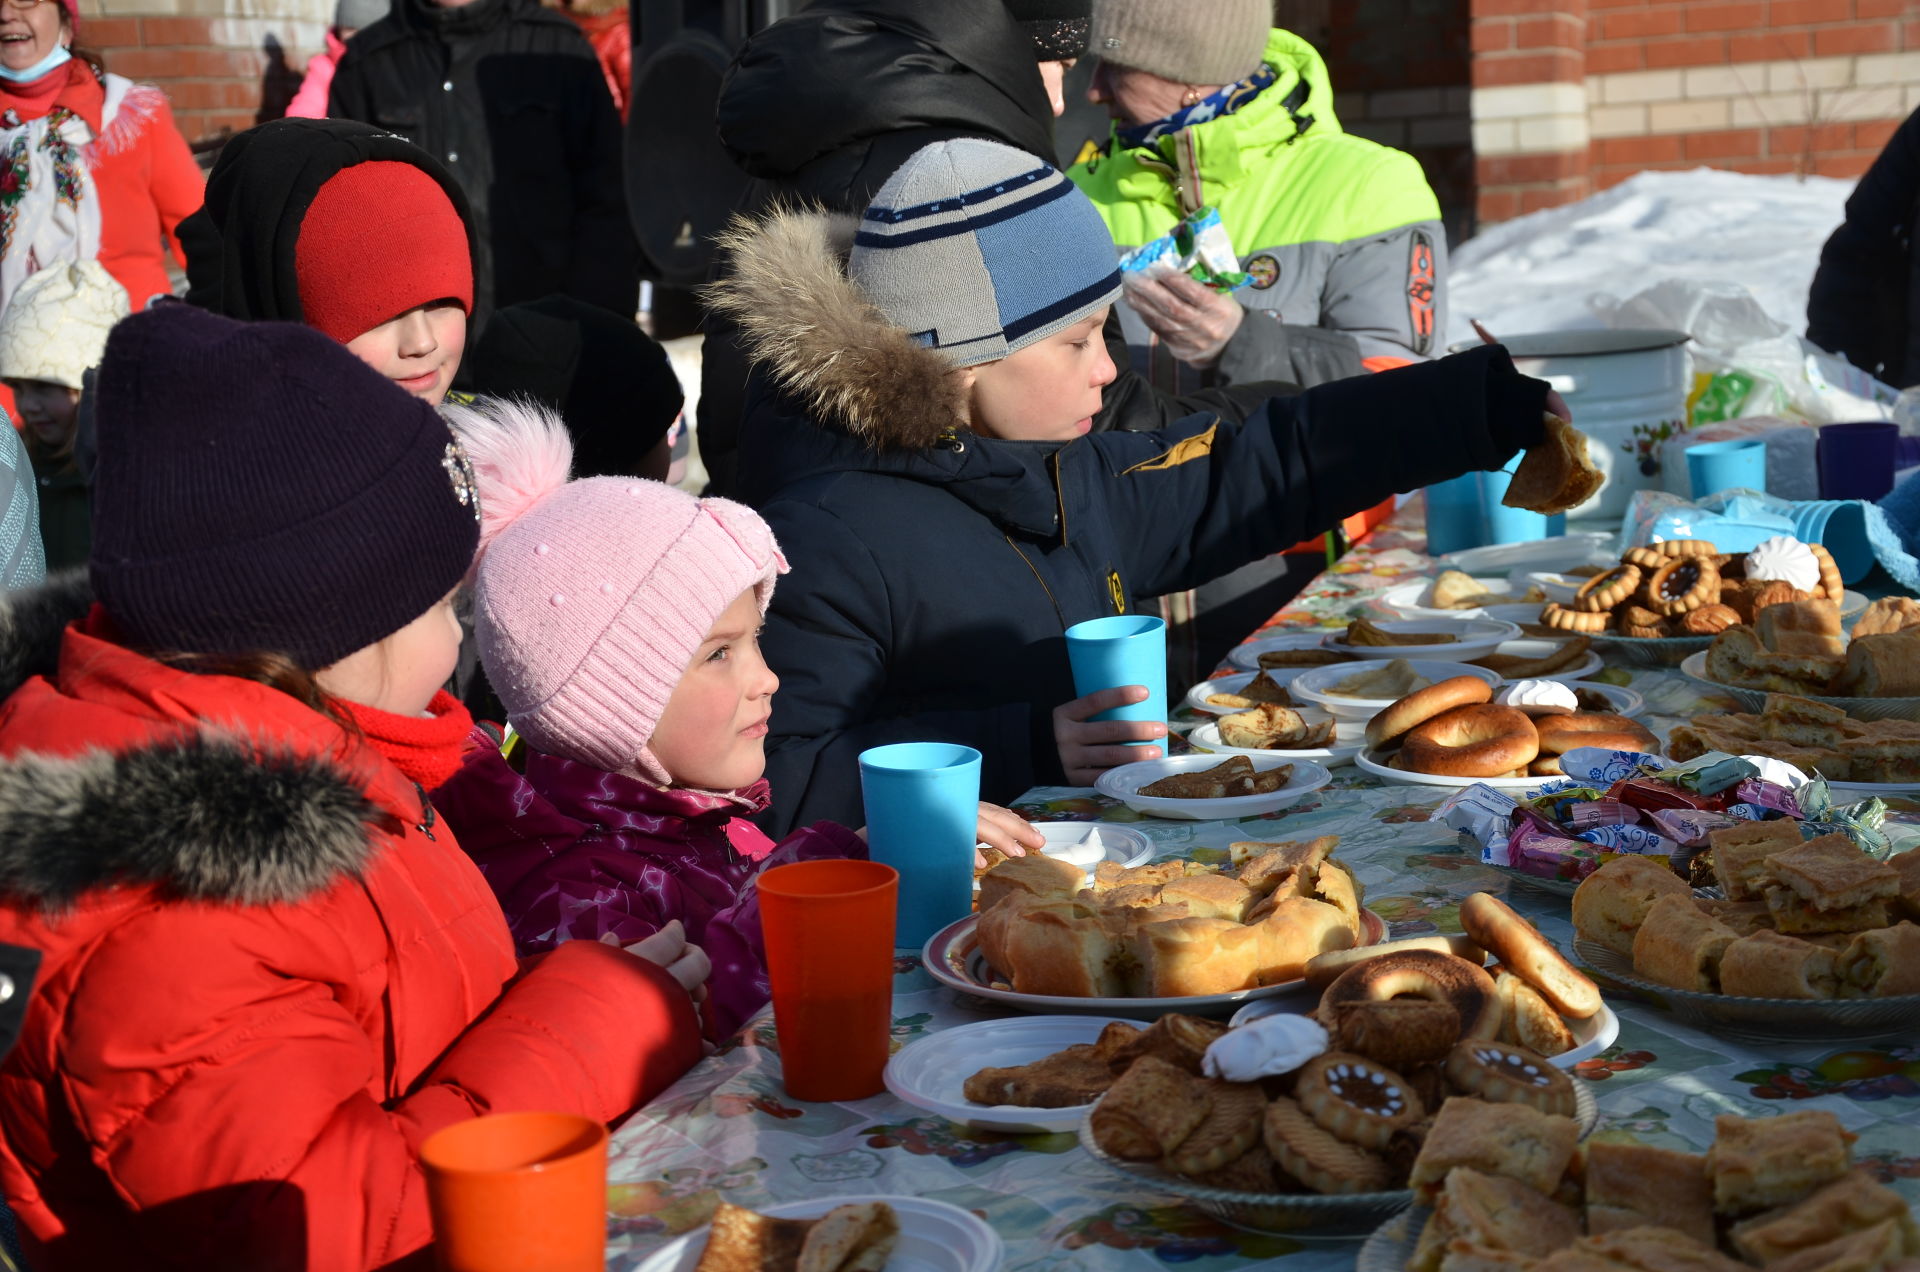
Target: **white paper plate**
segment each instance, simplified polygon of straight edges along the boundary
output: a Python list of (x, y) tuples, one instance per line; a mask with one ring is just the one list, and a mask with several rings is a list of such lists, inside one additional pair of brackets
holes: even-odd
[(1453, 568), (1474, 576), (1493, 575), (1518, 569), (1533, 571), (1560, 571), (1586, 564), (1604, 565), (1617, 562), (1619, 553), (1613, 546), (1616, 537), (1609, 532), (1587, 531), (1520, 543), (1486, 546), (1453, 553), (1437, 558), (1442, 567)]
[[(1271, 756), (1290, 760), (1305, 759), (1330, 768), (1347, 763), (1365, 746), (1364, 725), (1356, 721), (1338, 721), (1332, 747), (1298, 750), (1239, 748), (1228, 746), (1219, 740), (1219, 724), (1210, 721), (1194, 728), (1187, 735), (1188, 742), (1198, 750), (1220, 755), (1244, 755), (1252, 759)], [(1301, 715), (1310, 721), (1328, 718), (1329, 713), (1319, 708), (1299, 708)]]
[(1608, 699), (1611, 704), (1610, 710), (1614, 713), (1630, 717), (1638, 717), (1645, 712), (1645, 702), (1641, 695), (1631, 689), (1602, 683), (1583, 683), (1574, 686), (1577, 692), (1583, 691), (1600, 695)]
[(1523, 592), (1527, 587), (1538, 587), (1546, 594), (1547, 600), (1564, 605), (1571, 604), (1579, 588), (1586, 580), (1586, 576), (1578, 576), (1550, 570), (1516, 569), (1510, 573), (1508, 581), (1512, 589)]
[[(1598, 1013), (1585, 1020), (1565, 1021), (1577, 1044), (1572, 1049), (1547, 1059), (1556, 1067), (1570, 1069), (1582, 1061), (1594, 1057), (1613, 1045), (1619, 1035), (1619, 1020), (1611, 1008), (1603, 1003)], [(1299, 1009), (1301, 1005), (1284, 1001), (1262, 1000), (1241, 1008), (1231, 1019), (1231, 1026), (1237, 1028), (1251, 1021), (1280, 1013), (1307, 1014), (1312, 1008)]]
[(1121, 1018), (1084, 1015), (1017, 1016), (978, 1022), (932, 1033), (908, 1045), (891, 1057), (883, 1075), (888, 1090), (897, 1098), (953, 1122), (1005, 1133), (1056, 1133), (1074, 1130), (1092, 1103), (1056, 1108), (1032, 1108), (1008, 1105), (982, 1105), (966, 1099), (963, 1092), (967, 1079), (983, 1068), (1027, 1065), (1073, 1045), (1094, 1043), (1107, 1025)]
[[(1426, 578), (1389, 589), (1379, 597), (1381, 603), (1404, 619), (1425, 620), (1485, 617), (1482, 607), (1450, 608), (1436, 607), (1426, 603), (1436, 579)], [(1498, 604), (1508, 600), (1515, 594), (1510, 581), (1499, 578), (1476, 578), (1475, 582), (1484, 592), (1497, 594), (1500, 599), (1490, 603)]]
[[(976, 1214), (945, 1202), (914, 1196), (866, 1194), (817, 1198), (756, 1208), (770, 1217), (803, 1219), (819, 1217), (842, 1205), (878, 1201), (886, 1202), (895, 1212), (901, 1229), (897, 1244), (886, 1264), (886, 1272), (997, 1272), (1004, 1263), (1004, 1249), (996, 1232)], [(710, 1229), (704, 1226), (661, 1247), (635, 1265), (633, 1272), (693, 1272), (704, 1253)]]
[(1229, 820), (1257, 816), (1287, 808), (1328, 784), (1332, 778), (1325, 768), (1311, 761), (1282, 759), (1269, 753), (1258, 757), (1248, 756), (1256, 771), (1268, 771), (1291, 764), (1293, 771), (1285, 787), (1269, 793), (1213, 799), (1183, 799), (1138, 795), (1140, 788), (1167, 776), (1209, 769), (1223, 763), (1221, 757), (1209, 754), (1176, 756), (1124, 765), (1100, 774), (1094, 788), (1102, 794), (1120, 800), (1138, 812), (1169, 819), (1202, 821)]
[[(1237, 669), (1248, 671), (1260, 671), (1259, 654), (1277, 650), (1319, 649), (1327, 631), (1314, 630), (1263, 637), (1247, 641), (1229, 650), (1227, 657), (1228, 664)], [(1290, 676), (1308, 668), (1304, 667), (1281, 667), (1270, 669), (1282, 683)]]
[[(1380, 699), (1344, 697), (1325, 692), (1329, 687), (1366, 669), (1352, 664), (1307, 669), (1289, 685), (1289, 692), (1296, 700), (1324, 708), (1337, 718), (1366, 721), (1396, 701), (1397, 697)], [(1409, 664), (1416, 674), (1434, 683), (1463, 675), (1479, 678), (1494, 689), (1503, 682), (1500, 675), (1492, 670), (1467, 663), (1409, 658)]]
[[(1078, 845), (1091, 833), (1098, 837), (1104, 850), (1102, 859), (1128, 867), (1144, 864), (1154, 855), (1155, 845), (1151, 838), (1142, 832), (1128, 827), (1087, 822), (1039, 822), (1032, 825), (1049, 840), (1045, 851), (1049, 856), (1066, 857), (1070, 848)], [(1098, 860), (1082, 863), (1090, 873)]]
[(1408, 771), (1389, 767), (1375, 751), (1364, 750), (1355, 756), (1353, 762), (1359, 769), (1388, 783), (1454, 789), (1479, 784), (1498, 790), (1516, 792), (1531, 790), (1549, 782), (1562, 780), (1558, 775), (1552, 776), (1512, 778), (1486, 778), (1456, 777)]
[[(1601, 670), (1604, 664), (1599, 653), (1590, 648), (1583, 659), (1563, 670), (1549, 674), (1505, 678), (1502, 683), (1510, 683), (1516, 679), (1538, 679), (1572, 683)], [(1541, 638), (1523, 638), (1504, 642), (1493, 653), (1528, 658), (1543, 658), (1556, 651), (1562, 642)]]
[[(1856, 719), (1865, 721), (1896, 719), (1920, 721), (1920, 697), (1880, 698), (1801, 695), (1812, 701), (1838, 707)], [(1725, 685), (1708, 677), (1706, 673), (1707, 651), (1703, 650), (1687, 657), (1680, 665), (1681, 672), (1692, 679), (1725, 691), (1741, 702), (1747, 711), (1756, 713), (1763, 710), (1767, 692)]]
[[(1212, 694), (1238, 694), (1260, 674), (1254, 671), (1223, 675), (1196, 685), (1188, 693), (1184, 701), (1185, 706), (1195, 711), (1211, 715), (1231, 714), (1248, 708), (1210, 704), (1205, 700)], [(1271, 680), (1290, 688), (1290, 681), (1300, 672), (1315, 668), (1282, 668), (1269, 673)], [(1358, 664), (1340, 664), (1351, 668)]]
[(1493, 651), (1501, 644), (1521, 635), (1520, 626), (1495, 619), (1463, 618), (1453, 616), (1439, 619), (1389, 620), (1374, 625), (1386, 632), (1405, 635), (1446, 634), (1456, 636), (1458, 641), (1443, 646), (1425, 645), (1397, 646), (1356, 646), (1346, 644), (1343, 631), (1327, 634), (1321, 647), (1365, 660), (1387, 660), (1425, 653), (1445, 654), (1450, 660), (1467, 660)]
[[(970, 915), (936, 932), (922, 948), (922, 964), (933, 978), (952, 989), (1024, 1012), (1103, 1016), (1152, 1021), (1172, 1011), (1209, 1017), (1227, 1017), (1248, 1002), (1296, 993), (1307, 988), (1303, 979), (1216, 995), (1148, 998), (1082, 998), (1021, 993), (995, 985), (998, 973), (986, 964), (977, 947), (977, 915)], [(1364, 946), (1387, 940), (1387, 923), (1372, 910), (1362, 910)]]

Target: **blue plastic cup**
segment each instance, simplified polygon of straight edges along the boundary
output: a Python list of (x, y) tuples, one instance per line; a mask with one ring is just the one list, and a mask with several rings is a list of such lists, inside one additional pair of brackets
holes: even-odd
[(1531, 542), (1547, 537), (1549, 533), (1549, 518), (1546, 514), (1507, 506), (1502, 501), (1523, 455), (1517, 453), (1501, 470), (1479, 473), (1479, 499), (1486, 532), (1486, 542), (1490, 544), (1505, 544)]
[[(1081, 697), (1110, 688), (1133, 685), (1144, 685), (1149, 692), (1145, 701), (1104, 711), (1089, 718), (1095, 721), (1120, 720), (1165, 723), (1167, 718), (1166, 654), (1166, 623), (1158, 617), (1134, 614), (1095, 619), (1073, 625), (1065, 633), (1076, 696)], [(1130, 745), (1161, 745), (1158, 740), (1134, 742)]]
[(1802, 501), (1793, 505), (1794, 535), (1804, 543), (1821, 543), (1833, 558), (1844, 583), (1858, 583), (1875, 567), (1876, 559), (1867, 531), (1864, 504), (1858, 501)]
[(1757, 438), (1695, 444), (1685, 449), (1691, 497), (1695, 500), (1727, 490), (1741, 488), (1764, 493), (1766, 477), (1766, 443)]
[(1425, 488), (1425, 507), (1426, 553), (1434, 557), (1485, 545), (1487, 541), (1485, 522), (1482, 512), (1478, 473), (1469, 473)]
[(918, 949), (937, 931), (970, 913), (982, 758), (978, 750), (959, 744), (926, 742), (882, 746), (861, 752), (859, 759), (870, 859), (893, 867), (899, 873), (896, 942), (900, 947)]
[(1816, 444), (1819, 492), (1823, 500), (1878, 500), (1891, 491), (1899, 435), (1896, 423), (1876, 422), (1826, 424), (1819, 429)]

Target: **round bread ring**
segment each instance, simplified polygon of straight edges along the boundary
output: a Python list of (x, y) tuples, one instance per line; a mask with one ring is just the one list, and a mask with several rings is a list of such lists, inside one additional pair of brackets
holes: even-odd
[(1541, 755), (1558, 756), (1578, 747), (1598, 747), (1610, 750), (1625, 750), (1653, 753), (1658, 750), (1658, 738), (1632, 718), (1612, 713), (1577, 712), (1572, 714), (1541, 718), (1534, 721)]
[[(1643, 592), (1644, 603), (1650, 608), (1669, 618), (1712, 603), (1719, 603), (1719, 575), (1709, 556), (1693, 557), (1676, 557), (1654, 572), (1646, 581)], [(1684, 589), (1676, 593), (1674, 588), (1677, 583), (1686, 583)]]
[(1408, 731), (1402, 742), (1401, 756), (1408, 771), (1455, 777), (1495, 777), (1526, 767), (1539, 753), (1539, 737), (1533, 720), (1515, 708), (1500, 705), (1484, 704), (1452, 708)]
[(1627, 561), (1612, 569), (1588, 579), (1578, 587), (1571, 607), (1579, 612), (1596, 613), (1608, 611), (1635, 594), (1642, 582), (1642, 569), (1637, 565)]
[(1606, 630), (1611, 617), (1608, 612), (1589, 612), (1576, 610), (1563, 606), (1556, 602), (1549, 602), (1543, 606), (1540, 617), (1541, 623), (1554, 629), (1575, 632), (1602, 632)]
[(1498, 1037), (1503, 1021), (1503, 1008), (1491, 976), (1483, 968), (1469, 960), (1430, 950), (1410, 949), (1380, 955), (1352, 965), (1325, 989), (1316, 1015), (1327, 1028), (1338, 1026), (1339, 1009), (1346, 1004), (1389, 1000), (1398, 997), (1418, 997), (1451, 1004), (1458, 1014), (1461, 1039), (1492, 1039)]
[(1460, 706), (1489, 703), (1494, 691), (1484, 680), (1473, 676), (1459, 676), (1440, 681), (1401, 698), (1374, 716), (1366, 726), (1366, 741), (1371, 748), (1382, 749), (1402, 739), (1409, 730), (1446, 711)]
[(1820, 543), (1807, 544), (1820, 565), (1820, 583), (1813, 593), (1814, 599), (1843, 600), (1844, 584), (1836, 563), (1830, 552)]
[(1596, 1014), (1602, 1005), (1601, 993), (1590, 979), (1571, 965), (1551, 943), (1501, 899), (1487, 892), (1471, 893), (1461, 905), (1459, 913), (1463, 928), (1476, 942), (1496, 956), (1506, 970), (1518, 976), (1542, 995), (1561, 1016), (1584, 1021)]

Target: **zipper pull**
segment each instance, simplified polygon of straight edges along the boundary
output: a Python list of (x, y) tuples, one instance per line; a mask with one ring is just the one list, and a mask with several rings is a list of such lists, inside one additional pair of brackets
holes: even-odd
[(436, 823), (437, 816), (423, 787), (416, 780), (414, 784), (422, 806), (422, 819), (415, 828), (431, 842), (438, 842), (432, 828)]

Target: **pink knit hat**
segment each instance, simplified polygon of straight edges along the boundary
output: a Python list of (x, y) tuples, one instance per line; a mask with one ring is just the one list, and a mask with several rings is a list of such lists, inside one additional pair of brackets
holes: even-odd
[(515, 730), (539, 750), (616, 772), (636, 772), (665, 786), (673, 780), (647, 747), (667, 701), (714, 622), (750, 586), (764, 614), (777, 576), (788, 568), (765, 522), (745, 506), (719, 499), (700, 499), (658, 482), (614, 477), (566, 481), (573, 451), (562, 421), (531, 403), (486, 399), (473, 406), (441, 408), (473, 462), (482, 512), (481, 548), (474, 572), (475, 626), (483, 664)]

